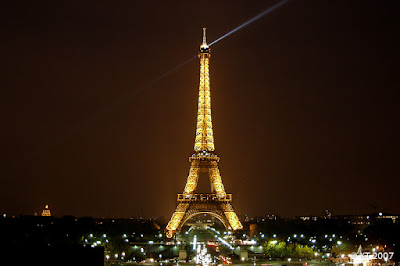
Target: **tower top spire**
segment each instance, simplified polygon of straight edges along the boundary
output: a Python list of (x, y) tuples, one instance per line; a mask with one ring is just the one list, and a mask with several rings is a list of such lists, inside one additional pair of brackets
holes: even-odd
[(206, 41), (206, 28), (203, 28), (203, 41), (200, 47), (201, 52), (202, 51), (206, 51), (207, 52), (209, 51), (209, 47)]
[(203, 42), (200, 48), (199, 58), (200, 60), (200, 76), (199, 93), (198, 104), (197, 123), (195, 143), (194, 149), (197, 153), (202, 152), (214, 152), (214, 142), (212, 125), (211, 112), (211, 101), (210, 88), (209, 65), (209, 60), (211, 55), (209, 47), (206, 41), (205, 28), (203, 28)]

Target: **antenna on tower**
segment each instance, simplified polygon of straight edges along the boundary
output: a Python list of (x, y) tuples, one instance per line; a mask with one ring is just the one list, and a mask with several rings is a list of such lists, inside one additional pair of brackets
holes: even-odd
[(207, 45), (206, 38), (206, 28), (203, 28), (203, 41), (201, 47), (200, 45), (200, 49), (207, 49), (210, 47)]

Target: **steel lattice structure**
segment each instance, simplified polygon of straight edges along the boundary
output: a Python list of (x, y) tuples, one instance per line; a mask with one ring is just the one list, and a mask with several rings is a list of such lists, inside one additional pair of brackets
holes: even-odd
[[(198, 105), (197, 122), (196, 135), (194, 149), (195, 153), (189, 158), (191, 164), (185, 188), (183, 194), (178, 194), (178, 205), (169, 222), (166, 228), (166, 235), (170, 238), (174, 236), (188, 219), (200, 213), (207, 213), (212, 215), (219, 219), (228, 230), (237, 230), (243, 228), (231, 204), (232, 199), (232, 195), (226, 193), (223, 185), (218, 166), (220, 158), (214, 154), (215, 150), (211, 115), (211, 103), (210, 86), (209, 69), (210, 49), (206, 42), (205, 27), (203, 30), (203, 42), (200, 47), (199, 57), (200, 61), (200, 79)], [(208, 172), (211, 186), (211, 193), (203, 194), (195, 194), (196, 189), (200, 172)]]

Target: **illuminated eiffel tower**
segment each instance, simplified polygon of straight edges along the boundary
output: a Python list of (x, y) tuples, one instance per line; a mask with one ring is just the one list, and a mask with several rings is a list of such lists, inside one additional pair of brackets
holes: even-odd
[[(232, 194), (226, 194), (222, 181), (218, 167), (218, 163), (220, 159), (214, 152), (214, 142), (211, 115), (211, 103), (210, 88), (209, 69), (210, 49), (206, 42), (205, 27), (203, 30), (203, 42), (200, 47), (200, 51), (198, 56), (200, 60), (200, 78), (196, 135), (194, 149), (195, 153), (189, 158), (191, 165), (185, 188), (182, 194), (178, 194), (178, 204), (166, 228), (166, 236), (171, 239), (178, 230), (191, 218), (198, 214), (207, 213), (219, 219), (228, 230), (237, 230), (243, 228), (231, 204), (232, 198)], [(200, 172), (208, 172), (211, 186), (211, 193), (203, 194), (194, 194), (196, 189)]]

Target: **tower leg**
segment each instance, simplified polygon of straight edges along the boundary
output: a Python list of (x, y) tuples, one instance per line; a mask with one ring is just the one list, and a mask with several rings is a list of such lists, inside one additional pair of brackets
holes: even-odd
[(225, 191), (222, 181), (217, 163), (218, 162), (212, 161), (209, 168), (209, 175), (211, 186), (211, 188), (212, 192), (217, 194), (218, 195), (224, 195), (226, 194)]
[(243, 228), (243, 227), (232, 207), (231, 203), (224, 203), (220, 205), (222, 205), (222, 208), (227, 219), (230, 225), (233, 230), (238, 230)]
[(166, 234), (167, 238), (172, 238), (181, 223), (182, 219), (184, 216), (188, 208), (189, 204), (187, 203), (179, 203), (168, 224), (166, 228)]
[(192, 194), (196, 188), (197, 187), (199, 172), (199, 161), (192, 161), (189, 173), (184, 191), (184, 194)]

